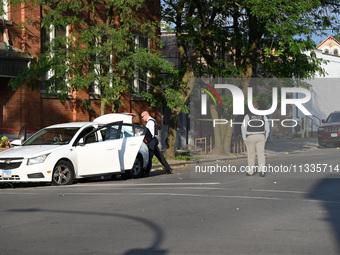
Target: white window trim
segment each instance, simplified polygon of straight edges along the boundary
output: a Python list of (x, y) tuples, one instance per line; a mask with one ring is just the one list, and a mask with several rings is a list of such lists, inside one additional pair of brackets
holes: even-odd
[[(89, 92), (89, 94), (93, 96), (98, 95), (100, 95), (101, 94), (99, 86), (99, 81), (97, 80), (95, 80), (93, 86), (93, 91)], [(94, 66), (94, 71), (98, 76), (100, 73), (100, 66), (98, 57), (98, 53), (96, 53), (95, 60), (96, 64)], [(96, 37), (95, 43), (96, 47), (98, 44), (98, 40)], [(110, 59), (111, 61), (111, 57), (110, 55)]]
[(7, 20), (8, 20), (9, 17), (8, 12), (9, 7), (8, 2), (8, 0), (2, 0), (3, 2), (3, 7), (4, 13), (1, 18)]
[[(49, 37), (50, 43), (55, 37), (56, 32), (54, 27), (52, 23), (49, 27)], [(55, 75), (55, 70), (51, 69), (45, 74), (44, 80), (48, 80)], [(68, 39), (69, 35), (69, 25), (67, 25), (65, 29), (66, 31), (66, 36)], [(69, 76), (65, 77), (65, 80), (68, 86), (69, 86), (68, 80), (69, 81)], [(41, 89), (41, 93), (46, 93), (46, 89), (44, 88), (45, 89)], [(68, 49), (68, 45), (66, 45), (66, 49)], [(64, 63), (68, 66), (68, 62)], [(53, 56), (53, 53), (51, 53), (51, 56)], [(59, 92), (61, 91), (56, 91)]]
[[(138, 94), (140, 90), (139, 89), (139, 72), (136, 71), (134, 77), (133, 83), (134, 91), (136, 91)], [(140, 37), (143, 35), (139, 34), (136, 34), (135, 37), (135, 45), (139, 45), (140, 43)], [(147, 89), (149, 89), (150, 88), (148, 80), (149, 80), (150, 76), (150, 72), (147, 72), (147, 81), (146, 79)], [(147, 47), (150, 48), (150, 41), (148, 37), (148, 43)]]

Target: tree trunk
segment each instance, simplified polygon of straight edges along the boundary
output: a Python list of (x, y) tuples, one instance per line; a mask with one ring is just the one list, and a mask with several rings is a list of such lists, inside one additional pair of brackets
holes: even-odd
[[(225, 154), (230, 155), (231, 144), (232, 138), (232, 130), (233, 132), (231, 125), (227, 124), (223, 130), (224, 144), (223, 142), (224, 150)], [(232, 122), (231, 121), (231, 119), (230, 119), (228, 123)]]
[(170, 158), (171, 159), (175, 158), (176, 154), (176, 141), (177, 131), (178, 119), (179, 113), (175, 113), (172, 111), (171, 110), (170, 116), (168, 130), (168, 132), (166, 140), (166, 150), (164, 154), (166, 158)]
[[(167, 147), (164, 155), (168, 158), (175, 158), (176, 150), (176, 139), (178, 122), (179, 114), (180, 114), (182, 110), (182, 106), (178, 106), (171, 109), (167, 138), (166, 141), (166, 147)], [(192, 78), (194, 77), (194, 74), (191, 67), (187, 67), (187, 70), (183, 76), (181, 84), (181, 92), (183, 100), (183, 106), (189, 98), (190, 95), (193, 88), (193, 85), (190, 83)]]
[[(232, 132), (232, 128), (229, 124), (231, 120), (226, 124), (216, 125), (214, 128), (214, 145), (213, 154), (220, 155), (228, 155), (230, 154), (231, 142)], [(212, 118), (213, 119), (217, 119), (219, 118), (217, 110), (216, 105), (211, 104), (210, 106), (210, 110)]]
[(105, 105), (106, 107), (105, 98), (103, 97), (101, 97), (100, 106), (100, 115), (104, 115), (105, 113)]
[[(213, 128), (214, 132), (214, 143), (213, 154), (219, 155), (223, 155), (224, 153), (223, 141), (222, 130), (224, 125), (217, 125)], [(216, 107), (216, 105), (210, 104), (210, 110), (212, 118), (213, 119), (219, 119), (218, 113)]]

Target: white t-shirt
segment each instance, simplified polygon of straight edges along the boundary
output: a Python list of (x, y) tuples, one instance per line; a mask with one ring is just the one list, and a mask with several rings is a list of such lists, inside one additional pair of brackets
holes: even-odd
[(148, 128), (152, 135), (152, 137), (156, 137), (154, 136), (158, 134), (155, 134), (155, 119), (154, 119), (151, 117), (150, 116), (147, 120), (146, 127)]

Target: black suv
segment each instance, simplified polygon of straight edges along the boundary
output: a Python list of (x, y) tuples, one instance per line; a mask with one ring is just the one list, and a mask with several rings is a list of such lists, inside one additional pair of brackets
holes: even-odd
[(319, 126), (318, 133), (318, 143), (320, 147), (324, 147), (328, 144), (333, 144), (339, 147), (340, 143), (340, 111), (336, 111), (334, 112), (333, 112), (328, 116), (326, 120), (322, 120), (322, 124), (323, 125)]

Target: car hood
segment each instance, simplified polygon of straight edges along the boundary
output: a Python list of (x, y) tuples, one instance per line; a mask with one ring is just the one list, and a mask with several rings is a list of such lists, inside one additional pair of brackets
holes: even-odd
[(319, 127), (323, 127), (321, 128), (326, 127), (340, 126), (340, 122), (332, 122), (330, 123), (324, 123)]
[(29, 158), (52, 152), (54, 150), (61, 147), (63, 147), (66, 145), (30, 145), (28, 146), (22, 146), (9, 149), (4, 151), (0, 153), (0, 158), (9, 157), (13, 158), (14, 157)]

